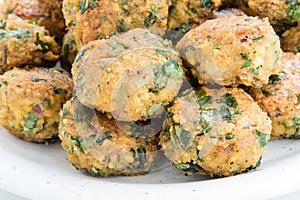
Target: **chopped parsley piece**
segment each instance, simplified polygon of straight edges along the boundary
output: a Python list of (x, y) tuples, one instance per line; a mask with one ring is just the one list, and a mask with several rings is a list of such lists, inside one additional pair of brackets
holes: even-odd
[(199, 98), (198, 99), (197, 101), (198, 103), (201, 107), (205, 105), (210, 104), (212, 102), (213, 98), (212, 96), (203, 96)]
[(0, 31), (0, 40), (1, 40), (8, 35), (12, 37), (18, 38), (19, 39), (23, 37), (28, 37), (32, 36), (32, 35), (29, 30), (18, 28), (15, 30), (11, 30), (7, 31), (7, 30)]
[(225, 106), (221, 106), (220, 110), (219, 112), (223, 120), (229, 122), (233, 122), (232, 116), (230, 111), (229, 108)]
[(199, 136), (207, 133), (211, 130), (212, 130), (213, 127), (209, 126), (208, 126), (207, 127), (203, 129), (198, 133), (197, 132), (197, 136)]
[(182, 128), (182, 126), (178, 125), (174, 125), (175, 131), (180, 143), (181, 143), (181, 145), (184, 149), (188, 149), (189, 147), (191, 136), (190, 138), (190, 133)]
[(226, 134), (225, 137), (225, 139), (232, 139), (234, 136), (234, 134), (230, 133), (231, 134)]
[(145, 18), (144, 23), (145, 27), (150, 27), (150, 25), (155, 23), (157, 22), (161, 23), (159, 22), (162, 22), (161, 18), (157, 15), (157, 12), (163, 9), (160, 7), (156, 7), (156, 5), (154, 4), (150, 6), (152, 7), (151, 8), (149, 12), (149, 16)]
[(226, 105), (233, 108), (236, 108), (238, 105), (236, 98), (231, 94), (229, 93), (227, 93), (222, 96), (223, 103), (224, 101)]
[(274, 96), (274, 93), (263, 89), (261, 91), (265, 97)]
[(49, 99), (45, 99), (42, 103), (43, 108), (46, 110), (50, 108), (51, 104), (50, 100)]
[(295, 134), (292, 136), (294, 139), (300, 139), (300, 128), (296, 128)]
[(117, 31), (120, 32), (127, 32), (128, 30), (128, 29), (125, 24), (123, 20), (119, 20), (117, 23)]
[(295, 20), (299, 19), (300, 17), (300, 9), (298, 3), (298, 1), (296, 0), (289, 0), (290, 7), (290, 11), (288, 13), (288, 17), (289, 15), (290, 19), (294, 21)]
[(252, 74), (258, 76), (259, 74), (259, 67), (256, 67), (252, 72)]
[(181, 24), (178, 30), (180, 33), (184, 34), (188, 32), (191, 28), (192, 27), (188, 24)]
[(203, 170), (202, 167), (199, 166), (199, 165), (192, 163), (173, 163), (176, 168), (181, 170), (185, 172), (190, 172), (195, 173)]
[(209, 7), (209, 8), (213, 6), (215, 4), (210, 0), (202, 0), (202, 3), (203, 7)]
[(120, 4), (122, 6), (127, 5), (128, 4), (128, 0), (122, 0)]
[(253, 40), (251, 41), (256, 42), (264, 38), (264, 35), (260, 35), (262, 36), (259, 36), (253, 39)]
[(63, 94), (67, 93), (67, 90), (62, 88), (55, 88), (54, 91), (56, 94)]
[(242, 55), (241, 53), (242, 59), (247, 60), (249, 59), (248, 53), (243, 53)]
[(281, 79), (280, 78), (278, 75), (272, 75), (269, 77), (268, 84), (273, 84)]
[(251, 66), (252, 62), (252, 59), (250, 59), (246, 61), (241, 67), (241, 69), (243, 69)]
[(93, 166), (91, 170), (92, 174), (93, 174), (97, 176), (103, 176), (103, 173), (97, 168)]
[(300, 94), (298, 94), (297, 97), (297, 101), (299, 104), (300, 100)]
[(86, 51), (90, 49), (88, 48), (86, 48), (82, 50), (76, 55), (74, 62), (75, 63), (79, 61), (86, 52)]
[(37, 116), (33, 113), (32, 112), (28, 112), (28, 116), (23, 118), (24, 122), (25, 120), (24, 128), (23, 132), (27, 134), (31, 134), (33, 130), (36, 126), (38, 120)]
[(293, 118), (293, 121), (294, 125), (300, 125), (300, 118)]
[(145, 164), (147, 162), (146, 155), (146, 149), (145, 148), (141, 146), (141, 147), (138, 148), (137, 151), (139, 155), (139, 159), (140, 163)]
[(32, 77), (31, 80), (33, 82), (47, 82), (47, 80), (45, 79), (41, 79), (37, 77)]
[(262, 147), (266, 146), (269, 139), (270, 139), (270, 135), (265, 133), (263, 133), (257, 130), (255, 130), (256, 132), (257, 137), (258, 135), (260, 147)]
[(2, 29), (6, 27), (7, 22), (5, 21), (0, 20), (0, 28)]
[(50, 48), (49, 48), (48, 44), (47, 44), (40, 40), (39, 33), (38, 31), (36, 34), (36, 40), (35, 44), (38, 45), (40, 45), (42, 47), (42, 51), (45, 52), (49, 51)]
[(8, 85), (7, 81), (0, 81), (0, 88), (3, 86), (7, 86)]
[(87, 9), (91, 9), (95, 8), (97, 2), (99, 2), (99, 0), (82, 0), (80, 3), (79, 7), (80, 11), (81, 14), (85, 14), (84, 13)]

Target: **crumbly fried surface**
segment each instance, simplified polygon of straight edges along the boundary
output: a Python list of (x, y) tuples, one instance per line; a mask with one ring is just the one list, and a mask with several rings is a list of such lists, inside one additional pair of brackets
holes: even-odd
[(174, 102), (173, 106), (169, 108), (168, 117), (160, 137), (160, 143), (166, 155), (173, 163), (175, 167), (187, 174), (196, 173), (222, 177), (223, 176), (229, 176), (245, 172), (258, 167), (260, 159), (264, 151), (271, 132), (271, 121), (267, 115), (251, 97), (246, 92), (241, 89), (235, 88), (208, 89), (207, 86), (197, 90), (191, 89), (184, 91)]
[(261, 18), (265, 18), (265, 17), (269, 18), (271, 24), (275, 26), (276, 31), (280, 31), (283, 30), (291, 25), (299, 19), (300, 17), (299, 13), (300, 9), (300, 5), (299, 1), (295, 0), (237, 0), (236, 2), (240, 9), (242, 9), (246, 14), (254, 16), (257, 16)]
[(78, 100), (74, 100), (72, 99), (65, 104), (61, 116), (59, 136), (62, 141), (62, 146), (68, 153), (68, 160), (79, 170), (84, 170), (95, 176), (124, 175), (136, 175), (148, 173), (151, 169), (154, 160), (156, 155), (156, 147), (153, 137), (133, 137), (132, 128), (127, 131), (120, 128), (119, 124), (112, 118), (109, 118), (104, 114), (99, 113), (80, 104)]
[(55, 64), (59, 57), (59, 48), (53, 37), (49, 36), (49, 32), (42, 27), (29, 23), (14, 15), (9, 15), (7, 20), (1, 21), (0, 34), (0, 75), (7, 71), (15, 67), (34, 66), (38, 65), (47, 67), (55, 65)]
[(289, 138), (300, 139), (300, 54), (284, 53), (281, 62), (279, 75), (275, 75), (271, 76), (269, 80), (269, 84), (265, 85), (260, 89), (252, 90), (251, 94), (260, 105), (268, 114), (272, 121), (272, 130), (271, 139), (276, 139)]
[(70, 1), (65, 1), (63, 6), (67, 25), (71, 26), (75, 25), (75, 33), (76, 43), (79, 50), (82, 46), (90, 41), (102, 38), (106, 38), (115, 33), (116, 32), (124, 32), (130, 29), (148, 27), (153, 27), (166, 28), (167, 26), (168, 10), (170, 2), (169, 0), (147, 0), (143, 1), (135, 0), (127, 0), (129, 1), (119, 0), (115, 1), (107, 0), (96, 1), (92, 0), (81, 1), (77, 0), (68, 0)]
[(179, 42), (176, 47), (180, 52), (181, 55), (191, 69), (194, 76), (198, 78), (200, 84), (214, 83), (227, 86), (241, 84), (252, 86), (259, 87), (268, 82), (268, 77), (272, 74), (277, 72), (278, 68), (278, 62), (281, 52), (279, 39), (267, 19), (261, 20), (255, 17), (237, 16), (215, 19), (207, 21), (198, 27), (188, 32)]
[(293, 52), (295, 53), (300, 52), (300, 23), (298, 26), (294, 27), (291, 28), (287, 30), (282, 34), (280, 39), (281, 43), (281, 47), (283, 50), (284, 51), (289, 52)]
[(58, 0), (29, 0), (31, 1), (25, 0), (3, 0), (3, 6), (0, 12), (0, 19), (7, 19), (8, 15), (12, 13), (16, 15), (24, 20), (30, 21), (32, 23), (40, 26), (44, 26), (49, 32), (51, 36), (55, 36), (55, 40), (59, 41), (62, 39), (65, 32), (65, 24), (63, 15), (60, 3)]
[(131, 121), (146, 120), (152, 117), (159, 116), (166, 105), (170, 103), (178, 93), (184, 79), (184, 75), (179, 56), (172, 48), (168, 42), (146, 30), (140, 29), (135, 29), (123, 34), (115, 36), (107, 40), (100, 40), (94, 41), (83, 47), (77, 56), (73, 65), (72, 71), (76, 94), (80, 102), (88, 107), (95, 108), (99, 111), (111, 113), (116, 119), (124, 121)]
[(215, 11), (216, 10), (222, 5), (223, 0), (214, 0), (210, 1), (202, 0), (172, 0), (172, 4), (169, 9), (168, 28), (177, 30), (183, 33), (185, 33), (191, 29), (201, 24), (207, 20), (207, 19), (211, 18)]
[(0, 76), (0, 81), (1, 85), (0, 90), (0, 123), (7, 131), (24, 140), (32, 142), (43, 142), (52, 138), (53, 137), (57, 137), (58, 133), (59, 113), (63, 105), (71, 96), (73, 85), (71, 78), (53, 69), (39, 68), (35, 68), (28, 70), (15, 68)]

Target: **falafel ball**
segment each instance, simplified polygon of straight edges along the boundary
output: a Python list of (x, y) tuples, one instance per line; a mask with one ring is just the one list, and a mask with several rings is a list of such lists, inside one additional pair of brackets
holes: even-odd
[(71, 68), (74, 61), (77, 55), (78, 51), (77, 52), (76, 42), (74, 36), (74, 29), (72, 28), (71, 27), (65, 35), (63, 39), (62, 47), (61, 52), (61, 60), (62, 68), (68, 71), (69, 72), (71, 72)]
[(93, 41), (83, 47), (77, 55), (72, 68), (73, 80), (75, 85), (76, 95), (81, 103), (91, 108), (96, 108), (98, 111), (111, 113), (117, 120), (124, 121), (131, 121), (146, 120), (150, 118), (158, 116), (164, 111), (164, 107), (170, 103), (178, 93), (184, 80), (184, 74), (178, 53), (173, 49), (169, 41), (164, 40), (145, 29), (133, 29), (126, 33), (114, 36), (107, 40), (101, 40)]
[[(85, 1), (66, 1), (64, 4), (64, 13), (69, 10), (71, 11), (71, 19), (68, 20), (69, 14), (65, 15), (68, 24), (75, 24), (75, 37), (78, 50), (85, 44), (96, 39), (106, 38), (112, 35), (116, 32), (125, 32), (133, 28), (153, 27), (166, 28), (167, 26), (168, 11), (169, 5), (169, 0), (144, 0), (146, 1), (134, 0), (129, 1), (119, 0), (114, 1), (108, 0), (95, 1), (87, 0)], [(74, 15), (76, 15), (76, 19), (73, 23)]]
[(175, 100), (173, 105), (168, 112), (168, 117), (160, 137), (160, 143), (165, 154), (173, 163), (174, 166), (188, 175), (192, 173), (206, 174), (212, 176), (229, 176), (245, 172), (254, 169), (258, 166), (271, 132), (271, 121), (267, 115), (252, 98), (251, 96), (241, 89), (237, 88), (228, 88), (210, 89), (204, 87), (196, 90), (190, 89), (185, 91)]
[(29, 70), (14, 68), (0, 76), (0, 124), (10, 133), (20, 138), (30, 142), (43, 142), (48, 141), (58, 136), (59, 113), (64, 103), (71, 98), (71, 94), (73, 87), (72, 79), (56, 70), (44, 68), (34, 68)]
[(274, 26), (276, 31), (280, 31), (279, 32), (292, 25), (300, 18), (300, 5), (299, 1), (295, 0), (241, 0), (237, 0), (236, 2), (239, 8), (244, 11), (247, 15), (257, 16), (261, 18), (269, 18), (270, 23)]
[(148, 173), (151, 169), (155, 157), (157, 148), (152, 137), (140, 137), (136, 138), (131, 136), (131, 133), (126, 132), (120, 128), (113, 118), (108, 118), (105, 114), (97, 112), (84, 106), (76, 99), (72, 99), (64, 105), (64, 109), (61, 113), (61, 118), (59, 136), (62, 141), (62, 146), (68, 153), (68, 160), (79, 170), (84, 170), (95, 176), (105, 177), (111, 175), (136, 175)]
[(291, 27), (293, 28), (287, 30), (282, 34), (280, 39), (281, 43), (281, 47), (283, 51), (289, 52), (293, 52), (295, 53), (300, 52), (300, 39), (299, 41), (300, 35), (300, 24), (295, 27)]
[(42, 27), (29, 23), (14, 15), (9, 15), (7, 20), (3, 21), (0, 21), (0, 75), (14, 67), (34, 66), (38, 65), (48, 67), (54, 66), (59, 57), (59, 47), (55, 41), (53, 37), (49, 36), (49, 32)]
[(34, 24), (45, 27), (49, 32), (51, 36), (55, 36), (55, 40), (59, 41), (62, 39), (65, 32), (65, 24), (61, 6), (58, 0), (29, 0), (31, 1), (25, 0), (3, 0), (3, 7), (0, 15), (3, 20), (7, 19), (8, 15), (12, 13), (25, 20), (27, 20)]
[(199, 25), (206, 21), (207, 19), (211, 18), (213, 14), (222, 4), (223, 0), (214, 0), (210, 1), (202, 0), (172, 0), (172, 4), (169, 9), (168, 28), (171, 29), (177, 30), (183, 34), (187, 32), (192, 28), (194, 28)]
[(248, 86), (252, 86), (259, 87), (268, 82), (268, 77), (278, 71), (278, 59), (281, 53), (279, 38), (274, 31), (267, 19), (261, 20), (255, 17), (236, 16), (215, 19), (207, 21), (198, 27), (188, 32), (179, 42), (176, 47), (180, 52), (183, 59), (191, 69), (194, 76), (197, 77), (200, 84), (213, 83), (226, 86), (241, 84)]
[[(259, 104), (268, 114), (272, 121), (272, 130), (271, 139), (278, 139), (287, 138), (300, 139), (300, 61), (300, 54), (284, 53), (281, 62), (281, 70), (279, 75), (272, 75), (269, 79), (269, 84), (265, 85), (260, 89), (253, 90), (250, 92), (254, 98)], [(295, 63), (298, 62), (298, 66), (293, 66), (292, 62)]]

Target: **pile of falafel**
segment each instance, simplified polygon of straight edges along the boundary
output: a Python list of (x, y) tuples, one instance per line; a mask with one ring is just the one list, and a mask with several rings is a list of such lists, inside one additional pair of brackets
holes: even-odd
[(102, 177), (113, 175), (123, 175), (128, 176), (146, 174), (159, 165), (160, 151), (178, 169), (186, 175), (201, 174), (213, 177), (223, 177), (248, 172), (259, 167), (269, 139), (300, 139), (300, 52), (300, 22), (300, 3), (296, 0), (277, 1), (259, 0), (147, 0), (143, 1), (131, 0), (47, 0), (0, 0), (0, 125), (10, 133), (28, 142), (46, 143), (60, 141), (64, 150), (68, 152), (68, 159), (76, 169), (86, 171), (92, 175)]

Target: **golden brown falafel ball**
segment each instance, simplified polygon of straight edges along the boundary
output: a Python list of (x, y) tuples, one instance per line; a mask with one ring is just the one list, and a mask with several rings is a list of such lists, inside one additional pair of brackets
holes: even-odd
[(184, 34), (185, 33), (189, 31), (190, 29), (195, 27), (201, 24), (207, 20), (207, 19), (211, 18), (215, 10), (217, 10), (222, 4), (223, 0), (214, 0), (210, 1), (204, 0), (172, 0), (172, 4), (169, 9), (168, 28), (177, 30)]
[(280, 39), (281, 43), (282, 50), (288, 52), (293, 52), (295, 53), (300, 52), (300, 24), (297, 26), (287, 30), (282, 34)]
[(267, 19), (261, 20), (255, 17), (235, 16), (231, 17), (215, 19), (206, 21), (205, 23), (187, 33), (179, 42), (176, 46), (182, 57), (191, 68), (193, 73), (198, 79), (200, 84), (210, 83), (214, 83), (227, 86), (241, 84), (258, 87), (268, 82), (268, 77), (272, 74), (277, 72), (278, 68), (277, 62), (281, 52), (279, 39)]
[(0, 22), (0, 75), (14, 67), (33, 66), (39, 65), (47, 67), (54, 66), (59, 57), (59, 48), (53, 37), (49, 37), (49, 32), (42, 27), (28, 23), (20, 18), (14, 15), (9, 15), (7, 20)]
[(25, 20), (27, 20), (34, 24), (45, 27), (49, 32), (51, 36), (55, 36), (56, 41), (60, 41), (62, 39), (65, 32), (65, 24), (62, 11), (61, 6), (58, 2), (58, 0), (29, 0), (31, 1), (25, 0), (2, 0), (3, 4), (2, 13), (0, 13), (0, 19), (7, 19), (8, 15), (12, 13)]
[[(254, 98), (260, 105), (268, 114), (272, 121), (272, 131), (271, 138), (276, 139), (289, 138), (300, 139), (300, 61), (300, 54), (296, 55), (292, 53), (284, 53), (281, 62), (281, 72), (277, 75), (272, 75), (269, 79), (269, 84), (264, 86), (260, 89), (253, 90), (250, 92)], [(297, 66), (293, 66), (293, 64), (298, 63)]]
[(292, 25), (296, 22), (296, 20), (300, 18), (300, 5), (299, 1), (295, 0), (237, 0), (236, 2), (240, 9), (242, 9), (246, 14), (254, 16), (257, 16), (261, 18), (265, 18), (265, 17), (269, 18), (270, 23), (274, 26), (276, 31), (280, 31)]
[(53, 69), (39, 68), (35, 68), (28, 70), (15, 68), (0, 76), (0, 81), (1, 85), (0, 90), (0, 123), (7, 131), (20, 138), (32, 142), (44, 142), (58, 135), (59, 113), (64, 103), (71, 98), (71, 93), (73, 88), (73, 84), (71, 78)]
[(65, 150), (68, 151), (68, 160), (79, 170), (85, 170), (95, 176), (124, 175), (136, 175), (148, 173), (151, 169), (154, 160), (156, 155), (156, 151), (157, 147), (151, 137), (139, 138), (132, 137), (129, 132), (124, 132), (112, 118), (108, 119), (106, 115), (96, 112), (80, 104), (78, 100), (74, 100), (72, 99), (65, 104), (61, 116), (59, 136), (62, 141), (62, 145)]
[(91, 108), (95, 108), (99, 111), (112, 113), (117, 120), (130, 121), (146, 120), (152, 117), (160, 115), (166, 105), (170, 103), (178, 93), (184, 80), (184, 75), (180, 59), (178, 54), (172, 47), (170, 43), (144, 29), (133, 29), (126, 33), (114, 36), (107, 40), (101, 40), (93, 41), (83, 47), (75, 59), (72, 70), (73, 78), (77, 97), (81, 103)]
[(160, 137), (161, 139), (160, 143), (165, 154), (173, 163), (176, 168), (188, 174), (194, 173), (205, 174), (212, 176), (229, 176), (245, 172), (258, 167), (260, 159), (264, 151), (271, 132), (271, 122), (267, 115), (249, 95), (241, 89), (235, 88), (231, 88), (209, 89), (205, 87), (196, 90), (190, 89), (185, 91), (175, 100), (173, 105), (168, 112), (168, 118)]
[[(165, 28), (167, 27), (167, 23), (169, 0), (147, 0), (143, 1), (137, 0), (115, 0), (117, 1), (104, 0), (100, 1), (88, 0), (75, 1), (71, 0), (64, 3), (64, 11), (67, 23), (67, 25), (71, 25), (75, 24), (75, 37), (78, 50), (85, 44), (86, 44), (90, 41), (102, 38), (106, 38), (117, 32), (124, 32), (131, 29), (146, 27), (154, 27)], [(76, 18), (74, 23), (75, 16)]]

